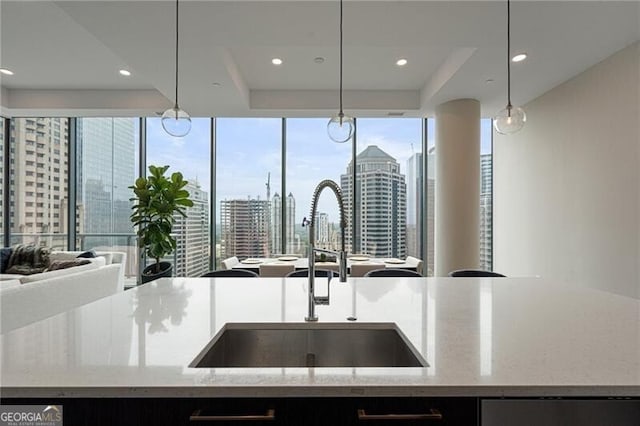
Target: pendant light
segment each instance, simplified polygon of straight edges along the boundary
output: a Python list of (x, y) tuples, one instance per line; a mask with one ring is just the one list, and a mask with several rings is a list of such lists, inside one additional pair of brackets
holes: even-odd
[(343, 57), (343, 1), (340, 0), (340, 27), (339, 31), (340, 39), (340, 52), (339, 63), (340, 67), (339, 82), (339, 113), (329, 120), (327, 127), (329, 138), (335, 142), (340, 143), (347, 142), (353, 136), (354, 126), (354, 122), (353, 118), (345, 115), (343, 111)]
[(511, 92), (510, 87), (511, 83), (510, 62), (510, 0), (507, 0), (507, 106), (494, 117), (493, 123), (495, 129), (498, 133), (508, 135), (518, 132), (524, 125), (526, 121), (526, 114), (522, 108), (512, 106), (511, 101)]
[(179, 9), (178, 0), (176, 0), (176, 32), (175, 37), (176, 42), (175, 49), (175, 103), (173, 107), (166, 110), (163, 114), (161, 120), (164, 130), (169, 134), (176, 137), (182, 137), (188, 134), (191, 128), (191, 119), (188, 113), (180, 108), (178, 102), (178, 78), (179, 74), (178, 69), (179, 35)]

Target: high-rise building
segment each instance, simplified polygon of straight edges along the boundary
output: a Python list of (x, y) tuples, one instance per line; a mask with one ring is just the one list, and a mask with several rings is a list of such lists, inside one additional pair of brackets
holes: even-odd
[(127, 245), (127, 237), (114, 238), (106, 235), (117, 233), (128, 234), (133, 232), (129, 217), (131, 213), (131, 204), (129, 200), (133, 194), (128, 187), (133, 184), (136, 176), (135, 159), (135, 145), (136, 139), (134, 118), (78, 118), (76, 124), (78, 169), (77, 190), (76, 195), (78, 204), (84, 213), (83, 220), (79, 225), (79, 233), (98, 235), (89, 238), (91, 246)]
[(273, 254), (283, 253), (282, 246), (282, 198), (276, 191), (271, 201), (271, 224), (270, 222), (271, 230), (270, 234), (271, 252)]
[(317, 212), (314, 219), (315, 231), (315, 247), (331, 250), (339, 250), (341, 247), (341, 232), (339, 224), (330, 222), (330, 217), (327, 213), (321, 212)]
[(492, 179), (492, 154), (483, 154), (481, 157), (481, 180), (480, 203), (480, 268), (486, 270), (492, 270)]
[(435, 260), (435, 178), (436, 174), (435, 169), (435, 145), (427, 151), (427, 168), (426, 191), (426, 201), (425, 205), (426, 223), (426, 239), (427, 243), (425, 248), (426, 254), (424, 259), (423, 276), (434, 276)]
[[(84, 191), (82, 195), (82, 202), (78, 203), (82, 206), (84, 213), (84, 220), (80, 227), (82, 234), (87, 233), (95, 234), (112, 232), (113, 217), (112, 212), (112, 194), (106, 190), (103, 182), (96, 179), (87, 179), (82, 186)], [(93, 237), (92, 235), (91, 239), (94, 244), (101, 245), (106, 245), (107, 237)]]
[(283, 246), (282, 237), (283, 239), (282, 228), (282, 197), (276, 192), (271, 201), (271, 237), (271, 254), (294, 253), (296, 245), (295, 232), (295, 214), (296, 204), (294, 196), (290, 192), (285, 201), (286, 208), (285, 223), (285, 232), (286, 250)]
[(49, 246), (55, 249), (65, 249), (67, 228), (66, 211), (66, 203), (69, 183), (67, 179), (68, 165), (68, 120), (63, 118), (22, 118), (11, 120), (11, 145), (12, 149), (10, 157), (11, 166), (10, 175), (15, 177), (10, 186), (11, 195), (10, 199), (12, 244), (21, 243), (32, 243)]
[(220, 210), (221, 224), (221, 258), (236, 256), (240, 259), (251, 257), (267, 257), (269, 253), (269, 226), (270, 204), (268, 200), (264, 200), (247, 198), (248, 199), (221, 200)]
[[(406, 190), (405, 175), (400, 173), (400, 165), (395, 159), (375, 145), (371, 145), (356, 156), (356, 182), (359, 211), (356, 212), (357, 226), (354, 233), (349, 222), (346, 237), (348, 250), (357, 250), (379, 257), (406, 257)], [(349, 162), (346, 174), (341, 175), (341, 185), (348, 217), (352, 217), (352, 196), (353, 162)]]
[(292, 193), (290, 192), (286, 200), (285, 234), (286, 240), (287, 249), (285, 251), (288, 253), (297, 253), (295, 247), (297, 247), (295, 236), (295, 224), (296, 202), (294, 197)]
[(331, 240), (330, 242), (329, 225), (328, 214), (323, 212), (317, 212), (314, 219), (315, 231), (315, 243), (316, 247), (327, 249), (334, 249), (330, 246)]
[(210, 270), (209, 263), (210, 254), (209, 231), (209, 212), (208, 193), (201, 188), (198, 182), (189, 181), (185, 188), (189, 193), (194, 205), (186, 210), (186, 218), (176, 213), (173, 231), (177, 244), (175, 255), (176, 262), (175, 267), (175, 276), (198, 277)]
[(407, 192), (407, 255), (422, 258), (421, 251), (420, 236), (422, 232), (422, 211), (424, 183), (423, 182), (423, 158), (422, 153), (418, 152), (411, 155), (407, 162), (407, 171), (406, 180)]

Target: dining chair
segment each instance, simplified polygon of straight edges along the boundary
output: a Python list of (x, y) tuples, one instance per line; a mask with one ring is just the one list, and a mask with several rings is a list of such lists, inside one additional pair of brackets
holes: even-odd
[(223, 260), (222, 259), (221, 266), (223, 270), (228, 270), (232, 269), (232, 267), (240, 263), (238, 258), (235, 256), (233, 256)]
[(221, 270), (216, 270), (205, 273), (200, 277), (259, 277), (255, 272), (244, 269), (219, 269)]
[(462, 269), (460, 270), (455, 270), (448, 273), (449, 277), (507, 277), (504, 275), (496, 272), (483, 270), (469, 269)]
[(321, 269), (334, 271), (339, 272), (339, 264), (334, 262), (316, 262), (315, 265), (316, 265), (315, 269)]
[(385, 266), (379, 264), (363, 263), (352, 263), (350, 266), (350, 277), (364, 277), (370, 271), (379, 269)]
[(405, 261), (412, 266), (415, 266), (416, 270), (419, 274), (423, 275), (423, 260), (412, 256), (407, 256)]
[(423, 277), (420, 273), (410, 270), (397, 268), (385, 268), (383, 269), (378, 269), (372, 270), (366, 273), (364, 277)]
[[(314, 277), (327, 277), (330, 273), (332, 277), (337, 277), (340, 275), (337, 271), (326, 269), (315, 269)], [(308, 277), (309, 269), (300, 269), (289, 273), (285, 277)]]
[(284, 277), (291, 272), (295, 271), (295, 266), (292, 264), (260, 264), (259, 269), (260, 277)]

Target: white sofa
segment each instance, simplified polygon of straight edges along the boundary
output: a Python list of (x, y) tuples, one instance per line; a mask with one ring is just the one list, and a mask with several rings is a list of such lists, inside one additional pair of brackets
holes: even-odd
[[(117, 264), (121, 267), (118, 285), (122, 289), (124, 289), (125, 271), (127, 256), (125, 252), (107, 251), (98, 251), (96, 254), (97, 258), (105, 258), (105, 265)], [(78, 251), (55, 251), (50, 254), (50, 260), (71, 260), (77, 258), (77, 256), (84, 252)]]
[[(0, 284), (0, 332), (5, 333), (9, 331), (119, 292), (124, 289), (124, 267), (127, 254), (119, 252), (102, 252), (88, 264), (60, 270), (51, 271), (30, 275), (3, 275)], [(51, 252), (50, 260), (67, 260), (75, 258), (80, 252)]]

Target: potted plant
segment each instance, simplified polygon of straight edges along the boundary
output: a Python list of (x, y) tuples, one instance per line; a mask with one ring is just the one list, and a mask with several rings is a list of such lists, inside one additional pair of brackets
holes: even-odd
[(188, 183), (180, 172), (175, 172), (168, 178), (164, 175), (169, 166), (160, 167), (151, 165), (149, 168), (150, 176), (138, 178), (133, 186), (128, 187), (134, 191), (135, 197), (130, 199), (135, 203), (132, 208), (133, 212), (130, 217), (133, 225), (137, 227), (138, 245), (146, 256), (155, 260), (155, 263), (144, 268), (141, 279), (145, 283), (161, 277), (170, 277), (172, 273), (172, 265), (168, 262), (161, 262), (162, 258), (171, 254), (176, 248), (176, 241), (171, 235), (176, 213), (186, 217), (186, 208), (194, 206), (187, 190), (183, 189)]

